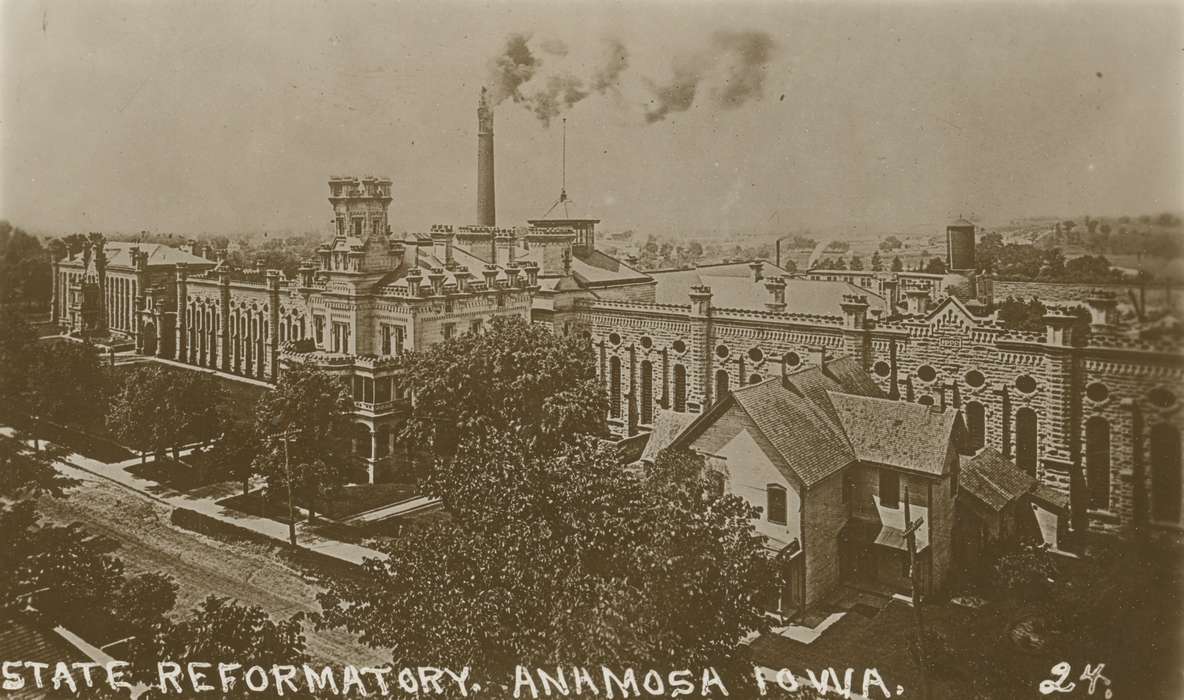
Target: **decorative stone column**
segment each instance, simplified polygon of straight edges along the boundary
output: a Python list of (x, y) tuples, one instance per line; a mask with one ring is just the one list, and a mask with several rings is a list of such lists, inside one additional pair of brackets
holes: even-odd
[(187, 310), (188, 306), (187, 295), (187, 263), (181, 262), (176, 264), (176, 324), (175, 359), (179, 362), (186, 362), (188, 341), (187, 332)]

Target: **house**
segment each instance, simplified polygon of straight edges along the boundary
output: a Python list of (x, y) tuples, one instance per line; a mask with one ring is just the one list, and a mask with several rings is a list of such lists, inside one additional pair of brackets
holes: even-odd
[(756, 527), (783, 562), (785, 582), (779, 599), (770, 604), (771, 611), (788, 618), (821, 601), (843, 580), (881, 590), (907, 591), (910, 584), (905, 519), (906, 500), (911, 520), (922, 522), (916, 532), (918, 576), (925, 591), (941, 587), (950, 569), (952, 528), (959, 464), (956, 443), (962, 427), (957, 410), (884, 399), (875, 383), (852, 356), (733, 389), (688, 425), (669, 445), (698, 451), (719, 476), (725, 491), (741, 497), (761, 511)]

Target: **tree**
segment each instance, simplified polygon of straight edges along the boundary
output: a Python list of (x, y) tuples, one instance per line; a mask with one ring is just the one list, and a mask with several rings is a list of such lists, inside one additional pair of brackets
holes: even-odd
[[(211, 676), (215, 684), (218, 663), (238, 664), (244, 669), (254, 666), (300, 665), (308, 660), (305, 638), (300, 621), (296, 618), (276, 622), (260, 607), (243, 605), (227, 598), (212, 595), (204, 599), (183, 621), (172, 623), (166, 620), (154, 628), (150, 634), (132, 641), (128, 648), (129, 676), (136, 681), (152, 684), (157, 678), (157, 663), (163, 661), (177, 662), (183, 669), (191, 662), (211, 663), (214, 669)], [(257, 696), (240, 679), (225, 697), (240, 698)]]
[(14, 306), (0, 303), (0, 416), (7, 421), (22, 417), (26, 409), (25, 401), (27, 394), (29, 368), (35, 355), (37, 338), (35, 333)]
[(7, 220), (0, 220), (0, 304), (8, 304), (23, 310), (45, 309), (52, 293), (52, 274), (49, 252), (43, 248), (40, 241), (19, 228), (14, 228)]
[(45, 449), (38, 449), (36, 445), (30, 447), (18, 432), (14, 437), (0, 436), (0, 499), (16, 499), (47, 494), (57, 497), (62, 496), (65, 490), (77, 485), (77, 481), (62, 475), (53, 464), (64, 457), (64, 450), (47, 445)]
[(440, 494), (453, 518), (445, 525), (411, 532), (381, 545), (390, 559), (367, 561), (363, 578), (335, 579), (320, 597), (322, 626), (347, 628), (372, 647), (390, 649), (394, 664), (472, 665), (495, 677), (506, 673), (517, 663), (543, 667), (578, 659), (643, 668), (714, 666), (722, 672), (736, 671), (736, 683), (751, 673), (740, 643), (745, 636), (766, 627), (760, 604), (773, 589), (774, 579), (762, 536), (751, 525), (755, 511), (738, 497), (713, 495), (704, 486), (702, 457), (685, 454), (670, 455), (656, 473), (646, 478), (621, 470), (614, 446), (588, 437), (574, 438), (551, 455), (540, 455), (505, 432), (467, 438), (456, 459), (434, 472), (430, 491)]
[(847, 270), (847, 265), (845, 259), (841, 257), (837, 257), (834, 261), (833, 267), (830, 269), (839, 270)]
[(852, 256), (850, 263), (850, 269), (853, 271), (862, 271), (864, 268), (863, 262), (861, 257), (857, 255)]
[(483, 334), (467, 334), (410, 355), (406, 373), (415, 397), (415, 410), (402, 429), (402, 438), (410, 444), (422, 446), (438, 457), (447, 458), (452, 452), (454, 436), (478, 430), (510, 432), (543, 450), (562, 437), (575, 433), (606, 435), (608, 402), (596, 378), (595, 359), (588, 341), (578, 335), (561, 336), (518, 318), (494, 318)]
[(249, 492), (249, 479), (256, 473), (254, 464), (264, 449), (265, 441), (259, 434), (254, 423), (249, 420), (231, 418), (224, 420), (224, 431), (213, 447), (211, 456), (214, 470), (220, 475), (240, 481), (245, 495)]
[(222, 388), (217, 379), (205, 373), (167, 369), (153, 364), (134, 369), (114, 394), (108, 407), (107, 424), (116, 438), (142, 451), (150, 450), (159, 455), (171, 447), (174, 458), (178, 458), (181, 443), (213, 437), (219, 429)]
[(930, 274), (944, 274), (946, 271), (946, 266), (944, 261), (937, 257), (935, 257), (928, 260), (923, 271)]
[[(310, 520), (315, 519), (315, 502), (327, 490), (344, 484), (350, 481), (352, 457), (349, 443), (352, 427), (353, 401), (349, 390), (339, 378), (310, 364), (298, 364), (285, 370), (274, 388), (261, 396), (256, 414), (255, 428), (261, 449), (253, 463), (255, 470), (268, 478), (270, 488), (288, 484), (289, 477), (292, 487), (304, 495)], [(283, 441), (274, 438), (277, 434), (290, 433), (286, 461)]]
[(903, 244), (895, 235), (889, 235), (880, 243), (879, 250), (886, 252), (890, 252), (902, 248)]
[(899, 256), (894, 256), (891, 265), (891, 271), (896, 272), (902, 272), (904, 269), (903, 262)]
[(883, 270), (883, 261), (878, 250), (873, 252), (870, 262), (870, 270), (878, 272)]
[(64, 425), (89, 429), (103, 418), (106, 393), (106, 375), (94, 346), (67, 341), (43, 343), (30, 363), (26, 405), (31, 414), (37, 419)]

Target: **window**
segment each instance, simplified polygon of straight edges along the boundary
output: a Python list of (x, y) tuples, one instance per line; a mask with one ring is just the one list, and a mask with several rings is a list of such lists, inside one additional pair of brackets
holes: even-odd
[(783, 366), (786, 368), (794, 368), (801, 364), (802, 361), (800, 356), (795, 352), (788, 352), (783, 357)]
[(1106, 401), (1109, 397), (1109, 390), (1104, 384), (1097, 382), (1093, 382), (1086, 387), (1086, 395), (1088, 399), (1096, 403), (1101, 403)]
[(716, 349), (715, 352), (717, 356), (722, 359), (729, 357), (730, 352), (729, 348), (725, 345), (720, 344)]
[(753, 373), (749, 378), (749, 384), (755, 384), (763, 381), (763, 376), (758, 373)]
[(768, 484), (766, 489), (767, 497), (767, 519), (771, 522), (779, 524), (787, 524), (787, 502), (786, 491), (783, 486), (776, 484)]
[(685, 343), (682, 339), (674, 341), (672, 345), (672, 349), (676, 352), (681, 354), (685, 352), (687, 348)]
[(1015, 420), (1016, 428), (1016, 448), (1015, 457), (1016, 465), (1034, 477), (1036, 473), (1038, 448), (1037, 435), (1037, 416), (1034, 410), (1030, 408), (1023, 408), (1017, 411)]
[(609, 392), (610, 410), (610, 417), (619, 418), (621, 414), (621, 408), (620, 404), (621, 394), (621, 362), (619, 357), (614, 356), (609, 360), (610, 372), (610, 388)]
[(754, 348), (750, 349), (748, 355), (750, 360), (757, 363), (761, 362), (764, 358), (763, 351), (758, 348)]
[(652, 364), (648, 360), (642, 362), (640, 366), (640, 392), (641, 414), (641, 423), (645, 424), (649, 424), (653, 423), (653, 409)]
[(404, 327), (400, 325), (392, 326), (393, 334), (392, 332), (393, 350), (394, 354), (398, 355), (404, 352), (405, 331)]
[(931, 365), (922, 365), (917, 371), (917, 377), (923, 382), (932, 382), (938, 376), (936, 371)]
[(873, 367), (873, 370), (876, 375), (881, 377), (885, 377), (889, 376), (891, 369), (890, 365), (884, 361), (877, 361)]
[(384, 324), (381, 327), (381, 344), (380, 353), (383, 355), (390, 355), (392, 352), (392, 327), (388, 325)]
[(640, 343), (643, 348), (648, 349), (652, 348), (653, 344), (652, 338), (648, 336), (641, 336)]
[(455, 331), (455, 324), (451, 322), (442, 324), (442, 335), (444, 340), (450, 340), (454, 337)]
[(673, 369), (673, 383), (674, 387), (673, 406), (674, 411), (683, 413), (686, 409), (686, 368), (682, 365), (675, 365)]
[(483, 324), (483, 319), (473, 319), (470, 324), (470, 332), (474, 335), (478, 335), (482, 332)]
[(729, 376), (727, 371), (722, 369), (716, 372), (716, 401), (722, 400), (724, 396), (726, 396), (729, 390)]
[(1150, 450), (1152, 489), (1152, 519), (1161, 522), (1179, 522), (1181, 514), (1181, 447), (1179, 430), (1172, 425), (1160, 423), (1154, 426), (1150, 432)]
[(1028, 375), (1022, 375), (1017, 377), (1014, 383), (1017, 390), (1025, 394), (1030, 394), (1036, 391), (1037, 383), (1035, 379)]
[(1089, 508), (1094, 509), (1107, 510), (1109, 506), (1110, 488), (1110, 427), (1107, 419), (1095, 415), (1086, 422), (1086, 467)]
[(350, 333), (349, 326), (345, 323), (335, 322), (333, 325), (333, 351), (340, 353), (349, 353), (349, 339)]
[(363, 220), (361, 217), (357, 217), (352, 220), (353, 228), (353, 235), (360, 238), (362, 235)]
[(983, 386), (986, 380), (985, 376), (979, 370), (971, 370), (965, 374), (965, 383), (971, 387), (976, 388)]
[(985, 440), (985, 412), (983, 404), (976, 402), (968, 402), (965, 407), (966, 417), (969, 436), (969, 447), (971, 454), (975, 453), (984, 446)]
[(893, 471), (882, 468), (879, 472), (879, 487), (880, 505), (884, 507), (893, 508), (899, 507), (900, 503), (900, 493), (899, 474)]
[(315, 339), (318, 344), (324, 346), (324, 335), (325, 321), (324, 316), (317, 314), (319, 315), (314, 315), (314, 329)]

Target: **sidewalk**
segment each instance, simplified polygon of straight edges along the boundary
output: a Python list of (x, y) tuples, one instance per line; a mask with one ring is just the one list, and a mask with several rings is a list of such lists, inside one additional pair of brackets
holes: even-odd
[[(186, 508), (238, 527), (246, 528), (286, 545), (288, 541), (288, 525), (284, 523), (220, 506), (217, 502), (239, 492), (239, 485), (233, 481), (214, 484), (186, 493), (179, 492), (157, 482), (141, 478), (127, 472), (125, 468), (140, 465), (139, 457), (116, 463), (106, 463), (74, 453), (68, 453), (63, 461), (57, 463), (58, 467), (69, 476), (80, 476), (69, 472), (79, 471), (106, 479), (173, 508)], [(326, 538), (307, 529), (305, 522), (299, 522), (296, 527), (297, 539), (300, 546), (359, 566), (367, 558), (387, 559), (385, 554), (369, 548)], [(10, 426), (0, 426), (0, 435), (13, 437), (15, 432)], [(192, 448), (181, 450), (182, 455), (190, 453)]]

